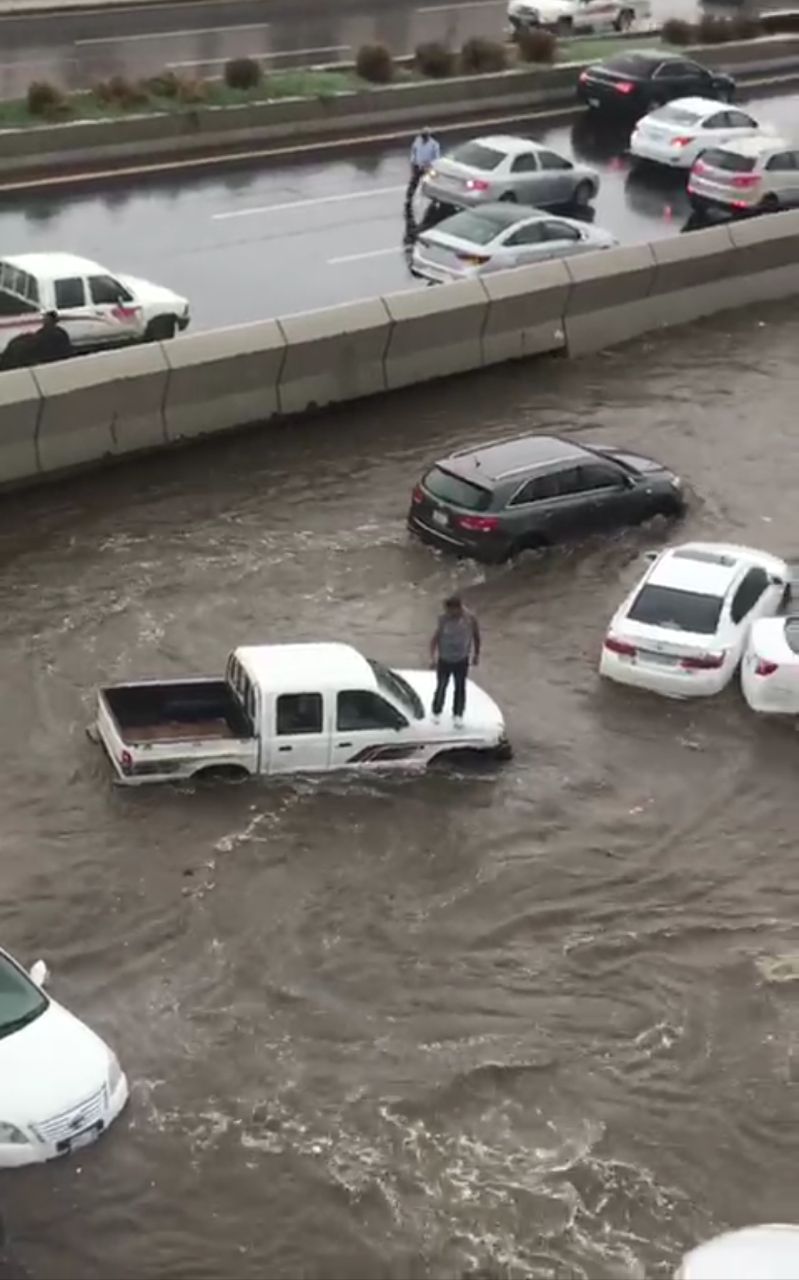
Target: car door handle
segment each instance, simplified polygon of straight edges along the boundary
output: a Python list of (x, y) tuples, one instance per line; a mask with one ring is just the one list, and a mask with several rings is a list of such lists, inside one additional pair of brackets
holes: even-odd
[(353, 744), (348, 741), (346, 742), (340, 742), (336, 745), (340, 748), (351, 748)]
[(291, 746), (286, 745), (278, 747), (278, 752), (291, 752), (294, 748)]

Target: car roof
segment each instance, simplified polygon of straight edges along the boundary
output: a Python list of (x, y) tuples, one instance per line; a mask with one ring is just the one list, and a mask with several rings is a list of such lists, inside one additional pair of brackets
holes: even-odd
[(730, 141), (713, 149), (748, 156), (756, 156), (793, 149), (793, 144), (783, 137), (772, 135), (754, 135)]
[(317, 643), (271, 644), (238, 647), (235, 651), (236, 656), (256, 683), (275, 692), (311, 693), (327, 689), (343, 688), (372, 690), (377, 688), (376, 678), (368, 662), (357, 650), (345, 643)]
[(470, 142), (503, 151), (509, 154), (519, 154), (534, 151), (551, 149), (530, 139), (513, 135), (487, 135), (468, 140)]
[(36, 277), (44, 277), (63, 278), (99, 274), (106, 274), (106, 270), (95, 262), (76, 255), (57, 252), (53, 253), (31, 253), (7, 256), (1, 260)]
[(603, 59), (598, 60), (598, 64), (613, 67), (618, 64), (625, 64), (630, 60), (659, 65), (664, 62), (677, 60), (682, 61), (693, 61), (688, 57), (660, 49), (644, 48), (633, 48), (629, 49), (619, 50)]
[(496, 442), (490, 442), (465, 450), (459, 451), (439, 461), (437, 465), (453, 473), (477, 483), (495, 482), (525, 471), (549, 464), (572, 460), (577, 461), (587, 457), (587, 451), (582, 447), (560, 437), (535, 435), (510, 438)]
[(646, 579), (649, 584), (720, 597), (725, 596), (733, 583), (746, 569), (757, 566), (772, 572), (785, 572), (784, 562), (766, 552), (736, 544), (703, 542), (693, 542), (669, 549), (658, 558)]

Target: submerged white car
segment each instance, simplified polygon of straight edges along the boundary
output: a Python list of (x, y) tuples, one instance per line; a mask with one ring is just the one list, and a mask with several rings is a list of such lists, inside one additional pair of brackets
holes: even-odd
[(95, 1033), (42, 990), (47, 977), (46, 965), (38, 960), (29, 974), (7, 953), (0, 949), (0, 1167), (16, 1167), (69, 1154), (95, 1141), (120, 1113), (128, 1099), (128, 1083), (115, 1054)]
[(698, 97), (688, 97), (678, 99), (658, 108), (641, 118), (633, 131), (630, 142), (630, 154), (634, 159), (672, 168), (690, 170), (701, 154), (709, 148), (723, 146), (740, 138), (758, 135), (761, 131), (768, 132), (756, 119), (744, 111), (715, 100)]
[(652, 554), (649, 568), (613, 616), (604, 641), (599, 669), (602, 676), (624, 684), (644, 688), (671, 697), (711, 696), (723, 690), (739, 667), (751, 626), (757, 619), (778, 614), (789, 591), (789, 570), (785, 561), (766, 552), (734, 544), (694, 542)]
[(752, 628), (741, 668), (741, 680), (744, 697), (751, 708), (757, 712), (790, 715), (799, 715), (799, 617), (794, 615), (758, 620)]

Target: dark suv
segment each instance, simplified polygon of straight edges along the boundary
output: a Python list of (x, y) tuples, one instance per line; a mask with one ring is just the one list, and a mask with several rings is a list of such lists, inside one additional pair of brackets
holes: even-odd
[(658, 463), (635, 453), (607, 446), (579, 445), (558, 437), (530, 436), (487, 444), (453, 454), (435, 464), (414, 490), (408, 517), (409, 528), (426, 542), (486, 561), (501, 562), (524, 550), (541, 548), (591, 533), (639, 523), (657, 514), (678, 515), (684, 508), (681, 480)]

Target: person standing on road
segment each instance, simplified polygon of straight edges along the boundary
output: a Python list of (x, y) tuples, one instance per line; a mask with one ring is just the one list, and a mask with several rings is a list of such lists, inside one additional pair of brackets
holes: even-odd
[(439, 144), (428, 128), (424, 128), (414, 139), (411, 147), (410, 158), (411, 174), (405, 198), (406, 209), (410, 207), (417, 189), (428, 168), (439, 159), (441, 153)]
[(478, 621), (475, 615), (465, 609), (459, 596), (453, 595), (445, 600), (443, 613), (440, 617), (431, 641), (431, 663), (436, 670), (437, 680), (432, 709), (433, 722), (439, 722), (450, 678), (454, 681), (453, 708), (454, 723), (457, 728), (462, 727), (466, 698), (466, 684), (470, 661), (477, 665), (480, 659), (481, 639)]

